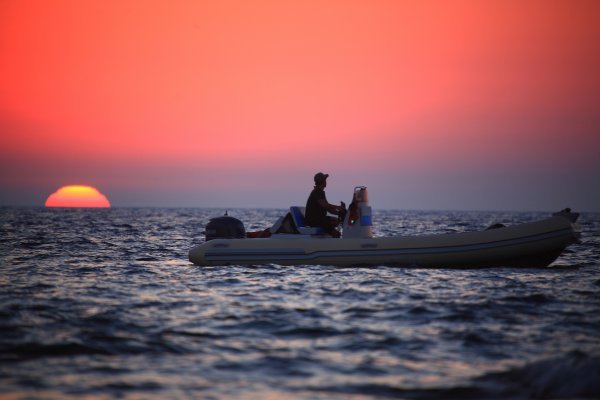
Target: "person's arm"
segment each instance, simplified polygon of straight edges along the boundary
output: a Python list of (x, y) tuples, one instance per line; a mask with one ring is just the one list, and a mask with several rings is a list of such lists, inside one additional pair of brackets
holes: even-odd
[(342, 211), (342, 207), (331, 204), (326, 201), (326, 199), (319, 199), (318, 202), (319, 205), (324, 208), (329, 212), (333, 214), (338, 214)]

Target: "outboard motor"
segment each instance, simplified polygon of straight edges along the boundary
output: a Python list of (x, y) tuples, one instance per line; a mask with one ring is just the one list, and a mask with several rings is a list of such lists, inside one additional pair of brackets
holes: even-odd
[(205, 230), (206, 242), (215, 239), (224, 239), (245, 238), (246, 234), (244, 225), (241, 221), (233, 217), (229, 217), (227, 213), (224, 216), (212, 218), (206, 226)]
[(354, 189), (353, 199), (347, 211), (343, 225), (343, 238), (370, 238), (373, 236), (372, 227), (372, 210), (368, 203), (368, 195), (367, 188), (363, 186), (359, 186)]

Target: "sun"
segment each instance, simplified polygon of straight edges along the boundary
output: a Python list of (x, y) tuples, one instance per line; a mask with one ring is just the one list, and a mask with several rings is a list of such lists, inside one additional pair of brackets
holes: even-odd
[(107, 198), (94, 187), (82, 185), (68, 185), (60, 188), (48, 197), (45, 203), (45, 207), (74, 207), (97, 208), (110, 208), (110, 203)]

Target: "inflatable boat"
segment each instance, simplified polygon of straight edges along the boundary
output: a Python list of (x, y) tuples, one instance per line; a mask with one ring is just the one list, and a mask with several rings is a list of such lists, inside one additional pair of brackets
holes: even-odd
[(303, 207), (293, 207), (270, 228), (262, 232), (246, 233), (241, 221), (229, 216), (212, 219), (206, 227), (206, 241), (190, 250), (188, 259), (194, 264), (206, 266), (272, 264), (287, 265), (376, 266), (466, 268), (505, 267), (545, 267), (554, 261), (568, 245), (577, 240), (582, 230), (576, 222), (578, 214), (566, 209), (543, 220), (509, 226), (498, 224), (482, 231), (415, 236), (374, 237), (372, 232), (371, 209), (368, 204), (367, 187), (356, 187), (354, 193), (353, 200), (343, 219), (341, 238), (334, 238), (315, 228), (303, 226)]

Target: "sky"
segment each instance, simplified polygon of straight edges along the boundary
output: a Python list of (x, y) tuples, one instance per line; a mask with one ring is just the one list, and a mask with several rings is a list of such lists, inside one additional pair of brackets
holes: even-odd
[(582, 211), (600, 211), (600, 2), (592, 0), (494, 1), (365, 0), (299, 1), (271, 0), (209, 1), (93, 0), (0, 0), (0, 206), (43, 206), (47, 197), (63, 185), (91, 185), (107, 196), (112, 206), (221, 207), (285, 207), (305, 204), (316, 172), (328, 173), (327, 200), (350, 202), (354, 186), (367, 185), (374, 209), (498, 210), (549, 211), (570, 207)]

